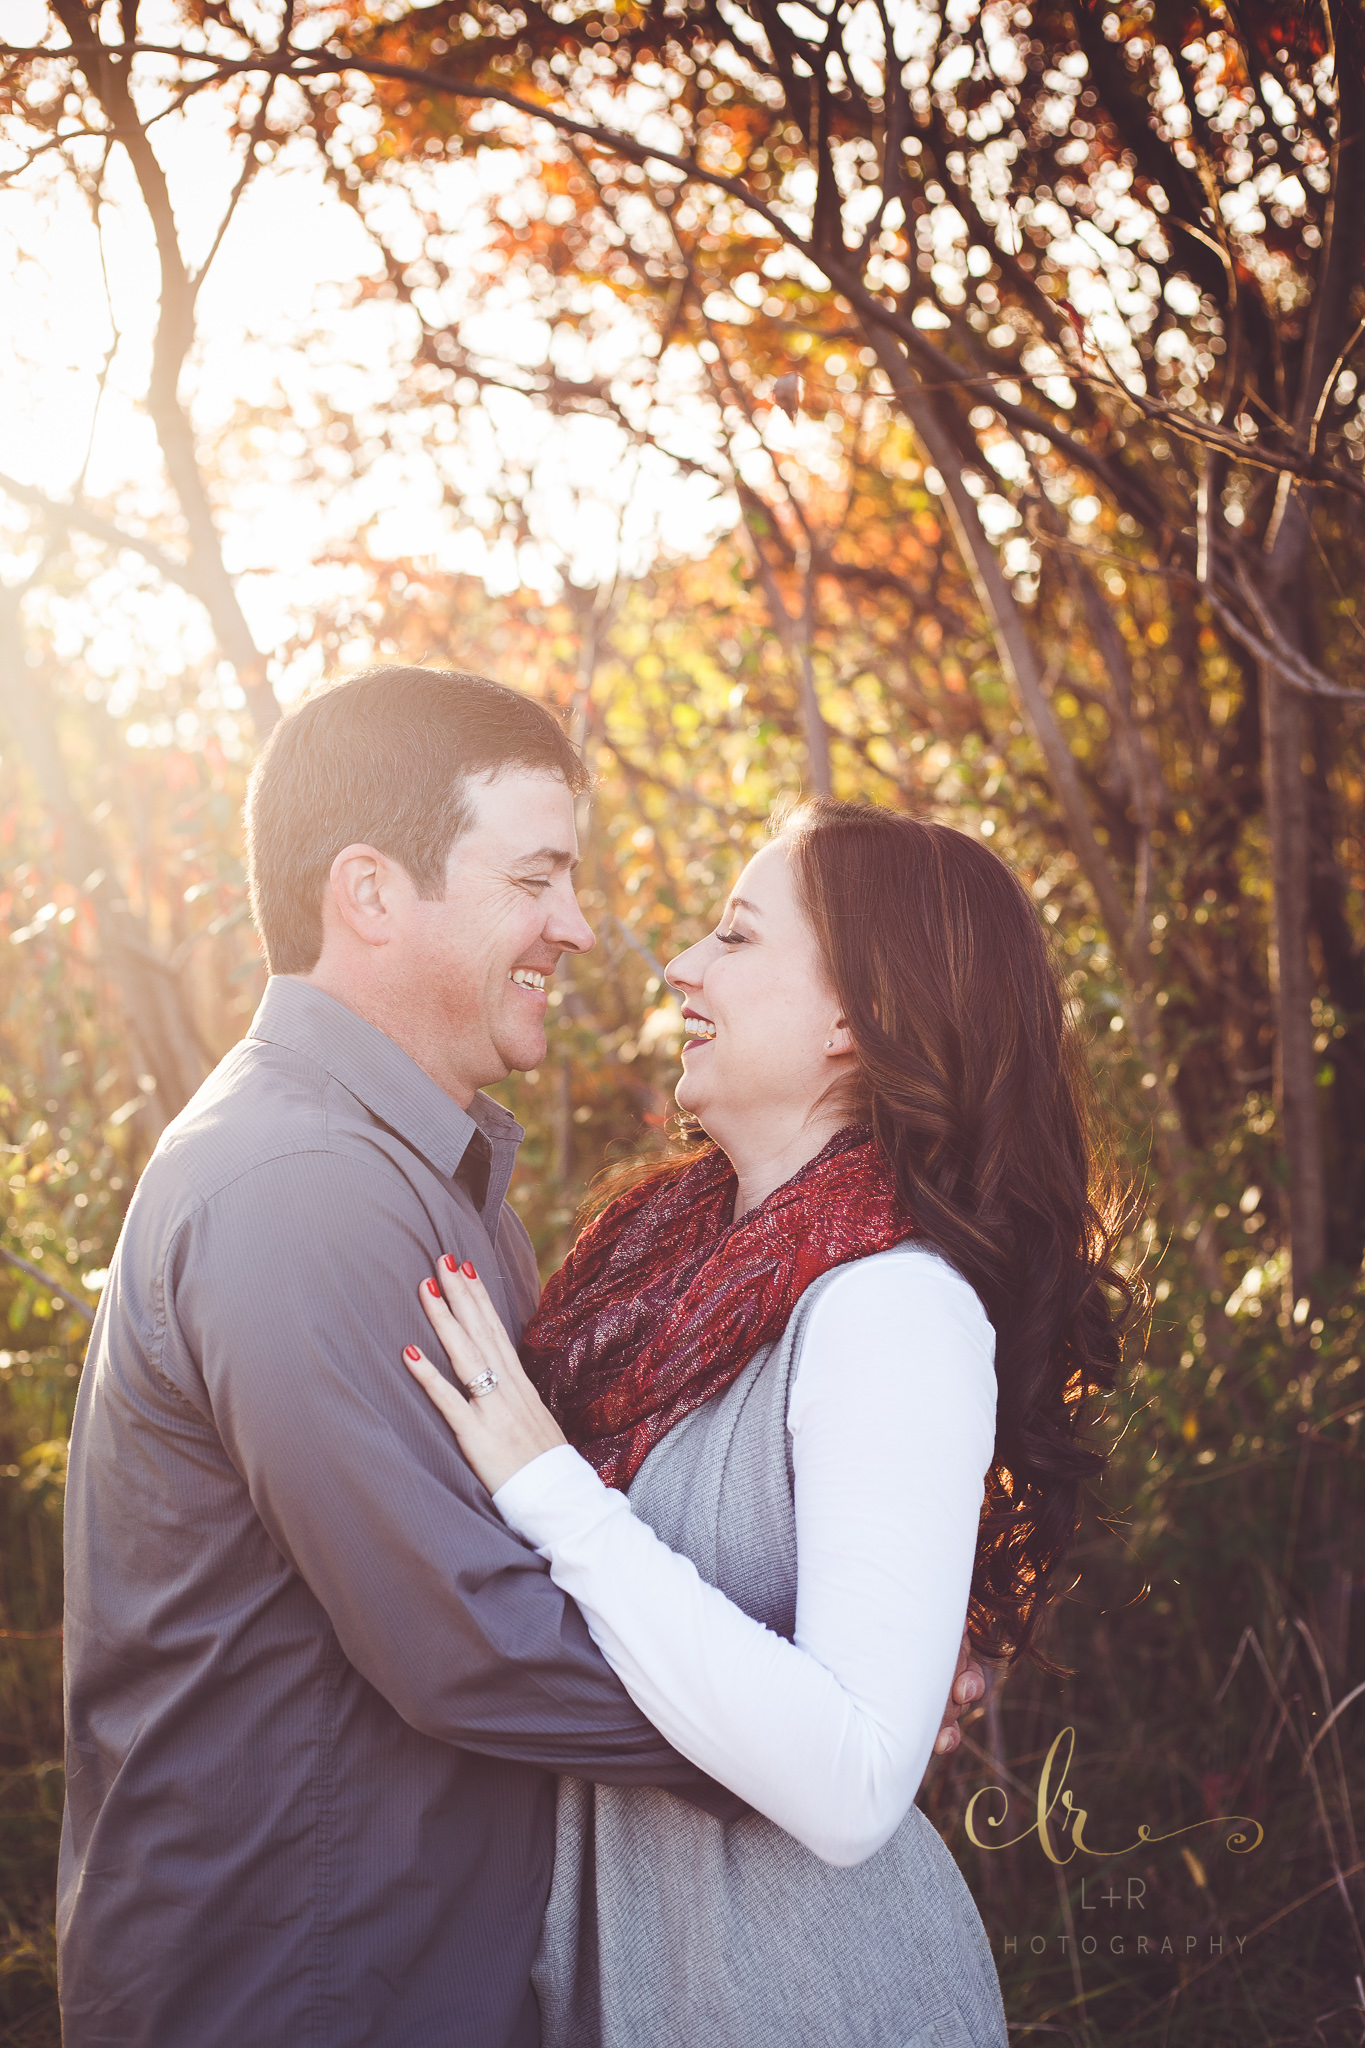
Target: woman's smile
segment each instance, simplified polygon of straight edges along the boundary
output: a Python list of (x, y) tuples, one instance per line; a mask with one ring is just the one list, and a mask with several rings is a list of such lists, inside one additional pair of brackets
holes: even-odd
[(682, 1014), (688, 1027), (683, 1048), (684, 1053), (692, 1047), (714, 1041), (716, 1034), (715, 1022), (685, 1005)]

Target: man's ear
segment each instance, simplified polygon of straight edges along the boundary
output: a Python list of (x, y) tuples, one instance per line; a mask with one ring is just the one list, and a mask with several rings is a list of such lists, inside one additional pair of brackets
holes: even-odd
[(364, 944), (375, 946), (387, 944), (395, 936), (396, 918), (412, 885), (404, 871), (371, 845), (353, 843), (335, 856), (328, 879), (332, 907), (350, 932)]

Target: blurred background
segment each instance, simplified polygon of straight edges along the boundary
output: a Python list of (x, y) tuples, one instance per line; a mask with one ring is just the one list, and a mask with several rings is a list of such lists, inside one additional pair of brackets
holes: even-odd
[[(265, 979), (244, 896), (240, 808), (252, 757), (281, 709), (325, 678), (396, 660), (490, 673), (556, 706), (593, 768), (582, 895), (599, 946), (557, 976), (546, 1065), (498, 1091), (528, 1128), (515, 1196), (548, 1273), (603, 1160), (665, 1143), (680, 1024), (661, 966), (705, 929), (779, 796), (831, 787), (978, 833), (1023, 874), (1053, 935), (1138, 1204), (1123, 1259), (1150, 1288), (1122, 1392), (1096, 1427), (1115, 1457), (1091, 1496), (1050, 1639), (1067, 1676), (1009, 1673), (920, 1793), (982, 1904), (1016, 2035), (1084, 2044), (1354, 2044), (1364, 2039), (1361, 1253), (1365, 1234), (1365, 810), (1360, 743), (1365, 675), (1365, 20), (1358, 1), (1024, 5), (1002, 0), (468, 0), (468, 5), (251, 0), (5, 0), (0, 7), (0, 1142), (0, 2040), (57, 2042), (52, 1888), (60, 1813), (60, 1518), (65, 1442), (90, 1322), (129, 1196), (156, 1137), (248, 1024)], [(1043, 1760), (1065, 1726), (1086, 1849), (1053, 1863), (1031, 1829)], [(1003, 1850), (972, 1845), (967, 1802), (991, 1784), (1009, 1791)]]

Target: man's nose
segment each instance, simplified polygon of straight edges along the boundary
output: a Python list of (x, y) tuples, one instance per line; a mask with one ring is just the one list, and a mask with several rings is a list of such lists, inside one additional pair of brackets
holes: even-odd
[(556, 905), (556, 912), (546, 929), (545, 936), (550, 942), (570, 951), (585, 953), (596, 945), (596, 937), (583, 914), (576, 897), (571, 895), (567, 905)]

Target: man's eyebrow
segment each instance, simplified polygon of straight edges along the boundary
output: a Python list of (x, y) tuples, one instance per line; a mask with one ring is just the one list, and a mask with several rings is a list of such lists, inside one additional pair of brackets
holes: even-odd
[(545, 846), (517, 858), (512, 864), (519, 868), (539, 867), (548, 864), (556, 870), (568, 869), (572, 873), (579, 867), (580, 861), (567, 849)]

